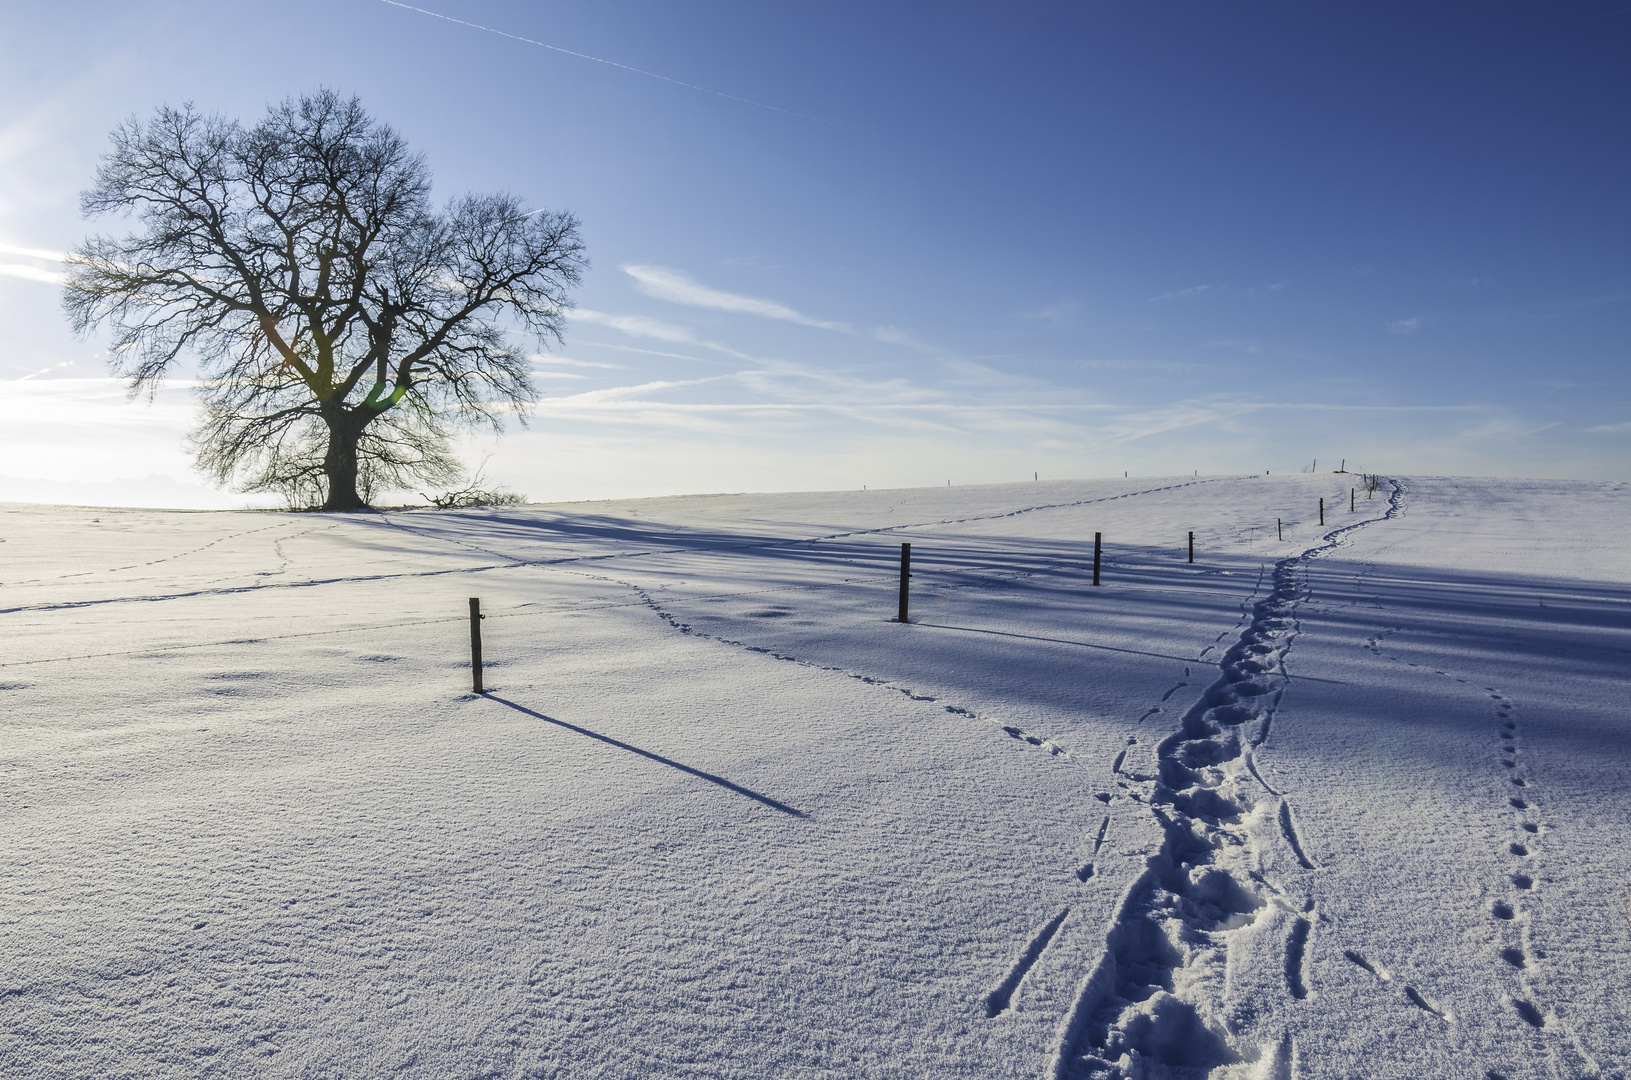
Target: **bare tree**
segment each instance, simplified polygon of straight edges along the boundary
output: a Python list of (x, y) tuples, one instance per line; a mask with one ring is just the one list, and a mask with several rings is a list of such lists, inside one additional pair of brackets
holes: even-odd
[(134, 119), (120, 125), (81, 205), (86, 215), (131, 214), (143, 228), (121, 239), (93, 235), (72, 256), (62, 302), (76, 332), (86, 334), (106, 321), (112, 333), (112, 369), (131, 380), (131, 393), (153, 392), (184, 355), (198, 361), (204, 418), (191, 440), (199, 467), (218, 481), (333, 510), (361, 509), (374, 492), (419, 480), (444, 483), (462, 472), (448, 450), (454, 426), (473, 423), (499, 424), (506, 408), (523, 418), (536, 395), (524, 355), (511, 346), (507, 328), (529, 331), (541, 345), (560, 340), (569, 292), (588, 265), (572, 214), (526, 210), (511, 194), (465, 195), (432, 210), (427, 166), (391, 128), (372, 119), (358, 102), (324, 90), (276, 105), (252, 128), (184, 106), (160, 108), (146, 125)]

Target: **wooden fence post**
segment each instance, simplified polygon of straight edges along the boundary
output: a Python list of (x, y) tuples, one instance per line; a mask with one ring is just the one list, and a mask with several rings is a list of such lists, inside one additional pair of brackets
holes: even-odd
[(479, 597), (469, 597), (472, 681), (474, 693), (481, 695), (485, 693), (483, 683), (482, 662), (481, 620), (485, 617), (481, 614)]
[(1100, 573), (1102, 533), (1095, 531), (1095, 540), (1093, 566), (1093, 577), (1092, 584), (1096, 587), (1100, 585)]
[(901, 543), (899, 601), (897, 621), (902, 624), (908, 623), (908, 607), (911, 547), (910, 543)]
[(1319, 500), (1319, 523), (1323, 528), (1324, 522), (1324, 501), (1322, 496)]
[(1192, 530), (1188, 532), (1188, 562), (1193, 565), (1194, 559), (1194, 534)]

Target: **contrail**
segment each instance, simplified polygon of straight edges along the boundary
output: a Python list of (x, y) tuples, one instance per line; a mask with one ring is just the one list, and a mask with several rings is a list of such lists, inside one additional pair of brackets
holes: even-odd
[(786, 114), (830, 124), (835, 122), (817, 116), (756, 101), (714, 90), (621, 63), (545, 43), (540, 41), (442, 14), (394, 0), (380, 0), (386, 4), (507, 38), (671, 83), (678, 86), (734, 101)]
[(0, 242), (0, 252), (59, 262), (67, 262), (67, 253), (62, 251), (21, 246)]

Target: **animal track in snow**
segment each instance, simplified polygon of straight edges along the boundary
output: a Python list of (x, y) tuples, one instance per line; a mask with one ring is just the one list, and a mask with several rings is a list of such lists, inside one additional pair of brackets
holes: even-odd
[(1070, 910), (1067, 906), (1036, 932), (1001, 982), (986, 995), (984, 1002), (987, 1018), (994, 1018), (1011, 1007), (1013, 995), (1023, 980), (1047, 947), (1068, 915)]
[[(881, 678), (830, 665), (823, 665), (765, 647), (702, 632), (681, 621), (666, 609), (644, 588), (636, 584), (600, 575), (583, 573), (584, 577), (616, 583), (632, 590), (640, 601), (674, 629), (683, 634), (733, 647), (814, 670), (842, 675), (879, 688), (895, 691), (916, 702), (932, 703), (937, 700), (934, 696), (923, 694)], [(941, 705), (947, 713), (992, 724), (1014, 739), (1081, 766), (1086, 767), (1064, 747), (1050, 740), (1027, 732), (1016, 726), (1004, 724), (997, 720), (981, 716), (971, 709), (958, 705)], [(1108, 802), (1111, 796), (1101, 795), (1103, 801)]]
[(1514, 998), (1513, 1005), (1523, 1019), (1534, 1027), (1541, 1028), (1545, 1026), (1545, 1021), (1543, 1016), (1537, 1008), (1530, 1002)]
[(1285, 972), (1288, 989), (1294, 998), (1301, 999), (1306, 998), (1308, 994), (1304, 969), (1306, 949), (1312, 925), (1307, 918), (1295, 917), (1286, 944)]
[(1278, 818), (1282, 832), (1289, 846), (1303, 868), (1312, 870), (1316, 868), (1312, 861), (1306, 855), (1292, 816), (1290, 804), (1283, 798), (1280, 803)]
[(1375, 965), (1358, 952), (1352, 949), (1344, 950), (1343, 955), (1346, 959), (1385, 982), (1391, 981), (1391, 974), (1384, 969)]
[[(1507, 995), (1520, 1017), (1533, 1028), (1545, 1030), (1560, 1040), (1555, 1050), (1570, 1075), (1597, 1076), (1601, 1072), (1573, 1031), (1553, 1017), (1549, 1020), (1536, 1003), (1530, 979), (1531, 959), (1544, 959), (1544, 952), (1525, 952), (1519, 939), (1525, 934), (1521, 897), (1534, 889), (1535, 879), (1530, 873), (1509, 873), (1505, 877), (1513, 892), (1493, 900), (1488, 910), (1501, 942), (1495, 951), (1502, 964), (1497, 975), (1516, 984), (1516, 992)], [(1521, 788), (1524, 794), (1503, 794), (1508, 809), (1517, 812), (1517, 826), (1525, 838), (1508, 842), (1504, 854), (1509, 858), (1532, 859), (1536, 855), (1533, 838), (1540, 836), (1540, 824), (1528, 818), (1536, 805), (1534, 776), (1525, 769), (1518, 706), (1495, 686), (1483, 686), (1482, 690), (1492, 703), (1498, 764), (1511, 787)], [(1365, 646), (1381, 657), (1381, 641), (1402, 628), (1389, 628), (1372, 637)], [(1435, 1008), (1410, 987), (1406, 990), (1412, 1001), (1431, 1012)], [(1435, 673), (1461, 685), (1472, 686), (1468, 679), (1434, 668)], [(1493, 1069), (1485, 1073), (1489, 1077), (1504, 1076)]]
[(1450, 1020), (1449, 1014), (1429, 999), (1415, 987), (1406, 985), (1404, 989), (1405, 996), (1414, 1005), (1444, 1020)]
[(1085, 882), (1095, 874), (1095, 863), (1097, 855), (1103, 844), (1111, 821), (1110, 817), (1106, 816), (1103, 820), (1094, 841), (1090, 859), (1078, 869), (1076, 873), (1078, 880)]
[[(1413, 985), (1405, 984), (1401, 987), (1404, 998), (1411, 1004), (1447, 1022), (1453, 1022), (1453, 1017), (1448, 1010), (1442, 1007)], [(1366, 971), (1384, 983), (1392, 983), (1392, 975), (1386, 968), (1374, 963), (1355, 950), (1347, 949), (1342, 954), (1344, 958)]]
[(1272, 795), (1279, 797), (1284, 794), (1272, 786), (1261, 776), (1257, 769), (1253, 754), (1249, 752), (1245, 756), (1245, 763), (1252, 776), (1260, 784)]

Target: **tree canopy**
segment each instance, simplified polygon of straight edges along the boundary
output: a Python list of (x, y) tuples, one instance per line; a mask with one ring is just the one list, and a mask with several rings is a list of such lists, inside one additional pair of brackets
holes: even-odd
[(443, 483), (461, 472), (450, 451), (453, 429), (462, 424), (499, 424), (509, 410), (523, 418), (536, 395), (526, 355), (511, 343), (511, 331), (529, 332), (541, 348), (561, 339), (570, 293), (588, 266), (577, 220), (570, 212), (531, 210), (510, 193), (460, 195), (434, 210), (427, 165), (394, 130), (372, 118), (357, 101), (324, 90), (277, 104), (253, 127), (184, 107), (160, 107), (146, 124), (134, 119), (119, 125), (82, 204), (85, 215), (132, 214), (141, 227), (121, 239), (93, 235), (73, 253), (62, 299), (76, 332), (109, 326), (112, 369), (131, 380), (132, 393), (151, 392), (187, 356), (198, 363), (202, 419), (191, 440), (199, 468), (218, 481), (327, 509), (360, 509), (374, 492), (424, 481)]

